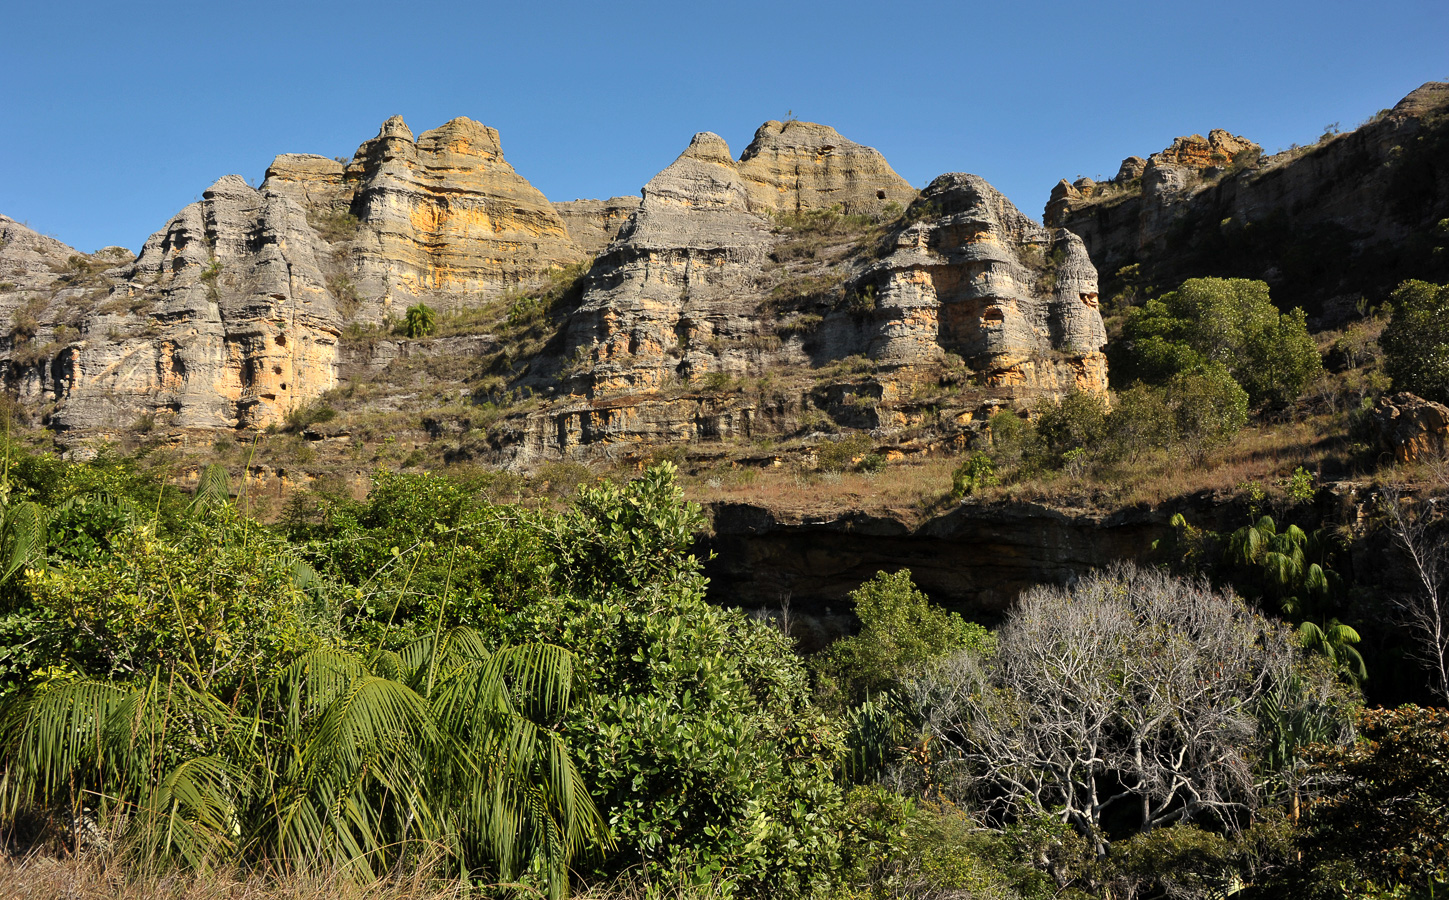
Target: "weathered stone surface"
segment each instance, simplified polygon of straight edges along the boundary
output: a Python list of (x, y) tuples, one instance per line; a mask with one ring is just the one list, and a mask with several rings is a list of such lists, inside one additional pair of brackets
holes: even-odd
[(344, 178), (353, 189), (350, 210), (362, 223), (347, 252), (358, 292), (375, 314), (401, 316), (402, 310), (421, 299), (448, 307), (463, 305), (471, 295), (494, 296), (535, 281), (548, 270), (584, 259), (552, 205), (504, 160), (497, 131), (467, 118), (457, 118), (416, 138), (398, 116), (385, 123), (376, 138), (363, 144), (345, 169)]
[(1090, 570), (1121, 560), (1145, 560), (1154, 540), (1170, 535), (1169, 511), (1135, 511), (1110, 516), (1060, 511), (1029, 503), (1003, 503), (986, 506), (967, 505), (920, 524), (901, 518), (852, 512), (796, 512), (744, 504), (719, 504), (709, 509), (712, 528), (699, 547), (713, 591), (738, 606), (775, 609), (788, 600), (792, 614), (816, 617), (849, 615), (848, 593), (880, 571), (910, 568), (913, 581), (937, 603), (973, 617), (999, 615), (1009, 608), (1023, 590), (1044, 583), (1067, 583)]
[(335, 349), (340, 317), (323, 273), (329, 263), (302, 210), (289, 196), (251, 189), (239, 176), (226, 176), (204, 192), (201, 201), (184, 208), (165, 229), (150, 238), (124, 277), (80, 324), (80, 339), (66, 347), (49, 365), (54, 378), (39, 377), (39, 389), (50, 394), (57, 405), (50, 423), (60, 430), (112, 431), (128, 427), (145, 415), (177, 427), (223, 428), (279, 422), (291, 408), (306, 404), (335, 384)]
[(1147, 160), (1129, 156), (1116, 178), (1085, 193), (1062, 181), (1053, 189), (1046, 210), (1046, 224), (1070, 229), (1081, 237), (1098, 271), (1110, 277), (1131, 264), (1139, 267), (1136, 277), (1147, 283), (1170, 286), (1190, 277), (1222, 274), (1226, 263), (1236, 275), (1266, 279), (1280, 304), (1301, 305), (1327, 325), (1353, 307), (1359, 295), (1381, 296), (1406, 277), (1442, 280), (1449, 275), (1448, 257), (1418, 248), (1449, 213), (1449, 83), (1429, 83), (1352, 132), (1324, 136), (1317, 144), (1261, 158), (1258, 145), (1222, 131), (1179, 139)]
[(581, 200), (554, 202), (553, 206), (565, 223), (570, 237), (579, 248), (586, 253), (596, 255), (601, 252), (612, 242), (640, 204), (640, 196), (613, 197), (608, 200)]
[(708, 132), (697, 134), (680, 157), (643, 187), (641, 205), (591, 271), (579, 308), (568, 324), (564, 345), (569, 363), (579, 370), (573, 389), (590, 395), (656, 389), (674, 377), (690, 378), (721, 367), (719, 358), (707, 349), (709, 340), (735, 327), (751, 327), (757, 293), (751, 282), (763, 264), (772, 240), (766, 221), (749, 211), (747, 190), (724, 139)]
[(503, 160), (496, 130), (458, 118), (415, 139), (400, 118), (393, 118), (345, 164), (325, 157), (289, 153), (275, 159), (260, 190), (233, 175), (221, 179), (148, 240), (137, 259), (116, 247), (88, 257), (4, 219), (0, 264), (26, 273), (0, 294), (0, 311), (12, 318), (21, 303), (36, 323), (8, 336), (7, 383), (23, 400), (54, 406), (48, 423), (62, 431), (112, 433), (144, 420), (166, 427), (215, 429), (270, 426), (337, 384), (339, 333), (346, 324), (400, 317), (405, 306), (423, 300), (441, 311), (528, 284), (557, 267), (584, 258), (551, 205)]
[(1425, 458), (1443, 457), (1449, 439), (1449, 407), (1430, 401), (1408, 392), (1402, 392), (1381, 398), (1371, 414), (1382, 445), (1400, 463), (1413, 463)]
[(903, 228), (895, 235), (894, 250), (871, 273), (880, 286), (877, 307), (882, 321), (869, 351), (876, 360), (905, 364), (938, 358), (944, 351), (957, 353), (992, 386), (1008, 386), (1055, 393), (1075, 389), (1103, 392), (1106, 388), (1105, 331), (1098, 307), (1096, 273), (1079, 238), (1067, 231), (1044, 228), (1020, 213), (1005, 197), (976, 175), (951, 174), (938, 177), (916, 202), (939, 213)]
[(779, 122), (771, 120), (760, 127), (741, 156), (738, 169), (746, 187), (750, 209), (759, 212), (795, 213), (839, 205), (846, 214), (877, 214), (891, 202), (903, 208), (916, 196), (916, 190), (890, 168), (884, 157), (873, 148), (850, 141), (828, 126), (798, 121)]
[[(922, 427), (934, 436), (897, 452), (929, 452), (927, 447), (962, 446), (962, 430), (985, 403), (1105, 385), (1095, 275), (1075, 236), (1047, 230), (1028, 219), (977, 177), (953, 175), (936, 180), (907, 218), (880, 221), (891, 203), (909, 202), (915, 193), (874, 151), (811, 123), (766, 123), (741, 161), (711, 132), (698, 134), (675, 162), (644, 185), (640, 198), (550, 204), (503, 160), (496, 131), (459, 118), (416, 138), (399, 117), (387, 121), (348, 163), (303, 153), (277, 156), (259, 189), (228, 175), (148, 240), (134, 261), (126, 253), (89, 257), (1, 221), (16, 238), (0, 249), (0, 263), (10, 258), (27, 280), (0, 293), (0, 310), (25, 308), (4, 347), (5, 376), (11, 390), (45, 408), (52, 427), (82, 434), (114, 433), (143, 423), (172, 430), (260, 428), (316, 401), (342, 379), (370, 379), (386, 371), (423, 381), (441, 371), (461, 396), (543, 396), (546, 399), (485, 435), (439, 418), (435, 431), (459, 441), (458, 453), (529, 462), (551, 457), (613, 453), (613, 448), (795, 431), (825, 411), (838, 427), (887, 433)], [(541, 281), (551, 270), (598, 254), (586, 276), (566, 294), (553, 294), (544, 323), (558, 331), (529, 331), (530, 349), (519, 357), (488, 330), (512, 311), (495, 305), (445, 338), (403, 341), (372, 325), (400, 318), (405, 306), (424, 301), (442, 314)], [(979, 377), (954, 408), (950, 402), (909, 405), (917, 379), (936, 379), (949, 352), (965, 359)], [(718, 376), (789, 376), (790, 387), (747, 394)], [(773, 213), (838, 208), (861, 216), (774, 221)], [(539, 307), (523, 307), (518, 329), (540, 329)], [(849, 359), (845, 381), (827, 369)]]

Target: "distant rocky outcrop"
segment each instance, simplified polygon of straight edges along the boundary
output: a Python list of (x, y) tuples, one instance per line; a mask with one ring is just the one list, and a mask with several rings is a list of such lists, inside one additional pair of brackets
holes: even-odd
[(870, 348), (873, 358), (908, 363), (949, 351), (958, 354), (991, 385), (1019, 387), (1054, 394), (1075, 389), (1098, 392), (1106, 390), (1105, 331), (1098, 306), (1097, 276), (1080, 239), (1067, 230), (1045, 228), (1019, 212), (1005, 197), (978, 176), (948, 173), (927, 187), (912, 210), (930, 213), (894, 233), (892, 252), (870, 271), (880, 285), (877, 306), (882, 320)]
[(1317, 143), (1264, 157), (1255, 143), (1220, 130), (1181, 139), (1147, 159), (1127, 157), (1115, 179), (1100, 183), (1087, 179), (1056, 184), (1046, 208), (1046, 224), (1078, 233), (1102, 276), (1115, 288), (1151, 286), (1163, 291), (1192, 276), (1227, 276), (1265, 279), (1281, 305), (1302, 305), (1326, 324), (1343, 319), (1364, 297), (1375, 303), (1403, 278), (1449, 279), (1449, 188), (1449, 83), (1429, 83), (1351, 132), (1325, 134)]
[(641, 198), (637, 196), (623, 196), (600, 201), (591, 199), (554, 202), (553, 206), (565, 223), (569, 234), (575, 245), (588, 254), (595, 255), (599, 253), (612, 242), (640, 204)]
[(458, 118), (415, 138), (400, 116), (385, 121), (377, 137), (364, 143), (346, 165), (318, 157), (282, 156), (268, 170), (262, 191), (291, 195), (309, 213), (322, 234), (341, 246), (354, 293), (366, 303), (362, 315), (396, 314), (421, 298), (450, 308), (532, 283), (551, 269), (584, 259), (586, 254), (572, 241), (564, 221), (542, 193), (517, 174), (504, 159), (497, 131), (467, 118)]
[[(534, 397), (524, 411), (505, 415), (488, 436), (491, 458), (519, 462), (613, 452), (613, 448), (794, 430), (828, 407), (840, 426), (893, 433), (940, 419), (956, 430), (991, 403), (1106, 387), (1095, 274), (1076, 236), (1034, 224), (979, 177), (944, 175), (919, 196), (878, 153), (816, 123), (767, 122), (737, 161), (722, 138), (705, 131), (634, 197), (552, 204), (504, 161), (496, 130), (459, 118), (417, 137), (395, 116), (347, 162), (302, 153), (278, 156), (258, 188), (233, 175), (220, 179), (149, 239), (135, 259), (123, 250), (87, 256), (4, 219), (0, 263), (20, 273), (0, 293), (12, 326), (2, 357), (6, 384), (55, 429), (81, 437), (133, 430), (256, 429), (280, 424), (344, 382), (366, 381), (397, 367), (429, 367), (468, 384), (453, 395)], [(419, 301), (459, 326), (417, 347), (386, 328)], [(948, 385), (972, 385), (947, 414), (938, 399), (905, 409), (916, 388), (949, 368)], [(789, 387), (768, 396), (726, 389), (738, 379), (780, 375)], [(545, 285), (555, 292), (546, 311), (526, 294)], [(587, 272), (570, 288), (558, 274), (589, 261)]]
[(739, 159), (738, 174), (745, 187), (749, 208), (754, 212), (795, 213), (838, 206), (846, 214), (878, 214), (892, 204), (901, 209), (913, 200), (917, 191), (890, 168), (883, 155), (873, 148), (850, 141), (828, 126), (794, 120), (783, 122), (771, 120), (760, 127)]
[[(857, 248), (817, 278), (837, 285), (814, 298), (789, 299), (799, 278), (782, 261), (791, 257), (790, 230), (775, 227), (774, 211), (753, 200), (749, 157), (737, 163), (721, 137), (701, 132), (677, 160), (643, 187), (641, 205), (587, 274), (579, 304), (565, 324), (558, 347), (531, 365), (528, 381), (536, 391), (557, 391), (553, 406), (520, 422), (509, 444), (522, 459), (550, 458), (621, 445), (765, 434), (815, 402), (688, 391), (714, 378), (756, 377), (819, 367), (850, 358), (866, 359), (877, 374), (872, 384), (825, 388), (822, 402), (847, 394), (880, 398), (851, 418), (860, 427), (899, 429), (918, 419), (891, 408), (928, 371), (939, 370), (953, 353), (986, 389), (1022, 397), (1106, 388), (1105, 332), (1097, 305), (1096, 275), (1078, 238), (1066, 231), (1046, 229), (1026, 217), (979, 177), (958, 174), (939, 177), (870, 246)], [(844, 140), (830, 130), (814, 126), (792, 131), (793, 150), (806, 160), (817, 156), (803, 136), (834, 142)], [(810, 209), (843, 212), (846, 203), (837, 195), (805, 193)]]
[(1401, 463), (1412, 463), (1431, 458), (1442, 458), (1449, 445), (1449, 407), (1407, 392), (1401, 392), (1380, 398), (1371, 415), (1382, 449), (1393, 454), (1395, 460)]
[(235, 175), (220, 179), (147, 241), (138, 257), (84, 257), (56, 242), (18, 231), (11, 250), (28, 274), (0, 299), (23, 307), (36, 328), (12, 329), (5, 380), (21, 398), (47, 407), (47, 423), (60, 431), (113, 432), (136, 426), (215, 429), (271, 426), (337, 384), (338, 338), (346, 324), (399, 319), (408, 305), (424, 300), (444, 312), (533, 283), (553, 269), (586, 258), (547, 199), (512, 170), (502, 157), (496, 130), (458, 118), (415, 139), (401, 119), (394, 117), (345, 164), (325, 157), (291, 154), (277, 157), (259, 189)]

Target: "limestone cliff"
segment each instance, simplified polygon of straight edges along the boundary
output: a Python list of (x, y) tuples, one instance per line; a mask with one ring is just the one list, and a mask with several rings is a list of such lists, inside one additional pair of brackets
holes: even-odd
[(1148, 285), (1164, 290), (1189, 277), (1212, 275), (1265, 279), (1282, 305), (1302, 305), (1327, 324), (1349, 315), (1362, 297), (1375, 304), (1402, 279), (1415, 277), (1441, 281), (1449, 274), (1449, 180), (1449, 83), (1428, 83), (1350, 132), (1326, 134), (1315, 144), (1264, 157), (1256, 144), (1221, 131), (1179, 139), (1146, 160), (1130, 156), (1111, 182), (1061, 182), (1052, 190), (1045, 221), (1080, 235), (1096, 267), (1117, 286)]

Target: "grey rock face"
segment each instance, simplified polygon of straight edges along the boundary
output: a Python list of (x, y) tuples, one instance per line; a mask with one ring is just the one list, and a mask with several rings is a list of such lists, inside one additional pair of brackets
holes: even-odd
[(565, 223), (570, 237), (578, 248), (589, 254), (596, 255), (613, 242), (634, 211), (638, 209), (641, 201), (639, 197), (613, 197), (607, 200), (581, 200), (554, 202), (553, 207)]
[(772, 240), (766, 221), (748, 211), (748, 193), (725, 141), (711, 133), (699, 133), (680, 157), (643, 187), (641, 205), (592, 269), (580, 306), (569, 323), (564, 342), (570, 364), (581, 370), (576, 388), (588, 393), (656, 389), (675, 376), (691, 377), (719, 367), (717, 358), (705, 349), (710, 340), (740, 328), (756, 328), (752, 320), (758, 291), (750, 282), (762, 267)]
[(959, 354), (992, 385), (1050, 392), (1106, 390), (1105, 331), (1098, 307), (1096, 273), (1079, 238), (1065, 230), (1044, 228), (1022, 214), (980, 177), (958, 173), (939, 176), (916, 202), (937, 213), (897, 232), (894, 251), (871, 273), (880, 285), (878, 308), (882, 321), (869, 351), (874, 359), (905, 364), (936, 358), (946, 351)]
[(873, 148), (850, 141), (828, 126), (798, 121), (768, 121), (758, 129), (752, 141), (740, 157), (738, 171), (745, 184), (750, 208), (757, 212), (796, 213), (839, 206), (846, 214), (878, 214), (890, 204), (903, 208), (916, 196), (916, 190), (890, 168), (883, 155)]

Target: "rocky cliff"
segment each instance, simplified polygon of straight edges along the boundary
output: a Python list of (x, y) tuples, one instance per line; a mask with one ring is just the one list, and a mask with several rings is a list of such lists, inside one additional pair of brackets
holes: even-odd
[[(910, 398), (956, 360), (984, 391), (948, 391), (964, 422), (986, 400), (1106, 389), (1105, 332), (1097, 306), (1097, 278), (1078, 237), (1031, 221), (981, 179), (968, 175), (941, 176), (899, 215), (906, 189), (874, 153), (812, 123), (767, 123), (738, 163), (718, 135), (699, 133), (677, 160), (643, 187), (641, 204), (582, 280), (580, 301), (561, 324), (559, 342), (532, 364), (523, 382), (556, 398), (548, 409), (511, 422), (514, 457), (532, 460), (592, 452), (611, 445), (789, 434), (815, 410), (845, 427), (874, 428), (881, 437), (925, 423)], [(843, 359), (871, 377), (831, 385)], [(730, 387), (768, 375), (778, 389), (747, 393)], [(818, 160), (821, 170), (788, 183), (775, 176), (787, 168), (801, 172)], [(826, 175), (835, 151), (846, 162), (834, 182)], [(856, 401), (852, 410), (836, 408), (845, 395)]]
[(1082, 238), (1092, 260), (1114, 290), (1148, 286), (1166, 291), (1185, 278), (1208, 275), (1265, 279), (1281, 305), (1302, 305), (1326, 324), (1342, 320), (1363, 300), (1375, 304), (1403, 278), (1449, 279), (1449, 138), (1449, 83), (1428, 83), (1350, 132), (1325, 134), (1317, 143), (1264, 157), (1255, 143), (1220, 130), (1180, 139), (1147, 159), (1127, 157), (1114, 180), (1061, 182), (1053, 189), (1046, 211), (1046, 224), (1071, 230)]
[[(873, 429), (883, 441), (909, 428), (947, 439), (984, 405), (1106, 386), (1095, 273), (1075, 235), (1033, 223), (979, 177), (944, 175), (919, 195), (875, 151), (814, 122), (766, 122), (738, 160), (721, 137), (703, 132), (635, 197), (552, 204), (505, 162), (496, 130), (461, 118), (417, 136), (396, 116), (347, 161), (302, 154), (279, 155), (256, 188), (234, 174), (216, 182), (147, 241), (137, 257), (114, 249), (89, 257), (4, 219), (0, 263), (17, 273), (0, 290), (0, 308), (12, 321), (3, 359), (6, 384), (56, 430), (82, 438), (137, 430), (252, 429), (280, 424), (334, 390), (364, 386), (385, 409), (403, 409), (428, 384), (430, 395), (503, 403), (506, 411), (476, 450), (521, 464), (679, 441), (810, 433), (825, 417), (842, 429)], [(394, 327), (417, 302), (436, 311), (440, 336), (410, 341)]]
[(850, 141), (828, 126), (794, 120), (782, 123), (772, 120), (761, 126), (741, 156), (738, 169), (751, 211), (771, 213), (795, 213), (838, 206), (847, 214), (879, 214), (893, 204), (897, 209), (906, 206), (917, 192), (893, 171), (879, 151)]

